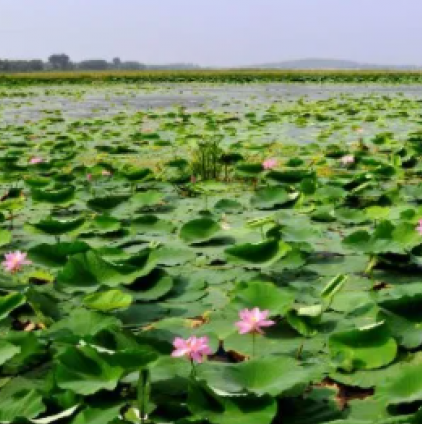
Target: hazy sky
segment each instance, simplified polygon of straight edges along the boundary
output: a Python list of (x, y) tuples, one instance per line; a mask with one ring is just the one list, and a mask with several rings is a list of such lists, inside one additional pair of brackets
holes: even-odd
[(411, 64), (422, 65), (422, 0), (0, 0), (0, 58), (46, 58), (52, 53), (66, 52), (74, 60), (120, 56), (123, 60), (138, 60), (146, 63), (191, 62), (207, 65), (234, 66), (312, 57), (356, 60), (384, 64)]

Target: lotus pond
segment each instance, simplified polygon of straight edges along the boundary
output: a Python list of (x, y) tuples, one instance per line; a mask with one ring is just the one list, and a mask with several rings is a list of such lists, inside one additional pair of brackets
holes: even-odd
[(1, 87), (0, 92), (0, 404), (0, 423), (122, 424), (127, 423), (182, 424), (405, 424), (422, 422), (422, 188), (422, 87), (343, 86), (170, 84), (93, 84), (74, 86)]

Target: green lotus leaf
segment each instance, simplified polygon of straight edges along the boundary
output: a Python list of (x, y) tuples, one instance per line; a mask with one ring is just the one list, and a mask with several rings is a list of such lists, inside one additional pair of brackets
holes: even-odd
[(129, 198), (123, 195), (116, 195), (114, 196), (98, 197), (91, 199), (87, 202), (87, 206), (91, 209), (98, 212), (106, 212), (112, 210), (124, 202)]
[(121, 222), (117, 219), (108, 215), (101, 215), (95, 217), (92, 223), (95, 230), (98, 234), (106, 234), (112, 232), (114, 232), (120, 230), (121, 226)]
[(94, 394), (102, 390), (114, 390), (118, 382), (124, 371), (123, 367), (110, 365), (110, 354), (101, 353), (88, 345), (83, 347), (68, 347), (57, 359), (57, 363), (55, 373), (56, 380), (59, 387), (65, 390), (70, 390), (77, 394), (86, 396)]
[(330, 205), (324, 205), (317, 208), (312, 212), (311, 217), (313, 221), (318, 222), (328, 223), (336, 221), (335, 212), (334, 206)]
[(164, 234), (168, 234), (174, 231), (174, 225), (167, 221), (161, 219), (154, 215), (144, 215), (136, 218), (132, 220), (131, 224), (133, 232), (143, 234), (157, 235)]
[(109, 359), (110, 364), (114, 366), (119, 366), (128, 370), (137, 371), (142, 368), (157, 360), (158, 354), (152, 346), (137, 346), (129, 349), (121, 350), (113, 354)]
[(189, 377), (191, 370), (190, 363), (187, 361), (175, 361), (174, 358), (166, 356), (161, 356), (156, 362), (154, 367), (151, 368), (151, 383), (163, 393), (167, 395), (176, 395), (182, 391), (186, 393), (188, 385)]
[(300, 183), (300, 192), (306, 195), (313, 195), (317, 189), (318, 187), (318, 180), (314, 177), (308, 177), (303, 179)]
[(231, 190), (231, 186), (218, 181), (206, 180), (208, 181), (205, 181), (194, 184), (192, 188), (195, 192), (204, 194), (208, 195), (224, 193), (224, 192), (228, 192)]
[(267, 241), (256, 243), (245, 243), (247, 244), (236, 245), (225, 250), (229, 262), (245, 264), (252, 266), (267, 267), (273, 264), (285, 256), (291, 249), (289, 245), (281, 241), (273, 240), (267, 240)]
[(287, 183), (291, 184), (300, 182), (306, 178), (315, 178), (315, 172), (303, 169), (291, 169), (293, 170), (280, 171), (272, 170), (267, 174), (266, 178), (274, 181), (280, 183)]
[(236, 174), (242, 177), (247, 177), (251, 178), (256, 177), (265, 170), (264, 169), (262, 165), (263, 164), (249, 163), (241, 163), (236, 166)]
[(283, 240), (287, 242), (303, 242), (312, 243), (320, 240), (321, 234), (319, 230), (314, 226), (300, 220), (294, 220), (287, 223), (281, 228), (281, 232)]
[(329, 203), (338, 202), (347, 196), (347, 192), (340, 187), (335, 186), (331, 185), (326, 185), (326, 186), (318, 188), (314, 194), (315, 198), (325, 204)]
[(153, 253), (154, 259), (156, 260), (157, 264), (170, 267), (178, 265), (182, 265), (189, 262), (195, 260), (196, 256), (195, 252), (191, 249), (184, 247), (186, 246), (169, 245), (160, 247)]
[(251, 205), (261, 210), (269, 210), (285, 205), (292, 205), (297, 200), (299, 196), (299, 192), (289, 193), (281, 187), (267, 187), (258, 191), (255, 195), (251, 200)]
[(180, 159), (175, 159), (168, 162), (165, 165), (169, 167), (175, 167), (173, 168), (183, 169), (189, 166), (189, 162), (185, 159), (184, 159), (178, 158)]
[(45, 344), (32, 332), (12, 331), (7, 334), (7, 336), (3, 339), (19, 348), (19, 352), (17, 353), (3, 365), (2, 371), (7, 375), (21, 373), (25, 370), (36, 365), (44, 356), (46, 352)]
[(311, 337), (317, 334), (318, 330), (318, 325), (320, 324), (323, 311), (323, 306), (319, 304), (314, 305), (298, 307), (291, 310), (286, 314), (286, 319), (290, 326), (296, 330), (300, 334), (306, 337)]
[(408, 358), (409, 362), (405, 361), (403, 362), (397, 361), (387, 367), (371, 370), (356, 370), (352, 373), (340, 371), (332, 371), (329, 375), (329, 377), (338, 382), (346, 385), (367, 389), (376, 388), (384, 385), (385, 381), (398, 375), (401, 374), (402, 367), (409, 363), (417, 363), (421, 358), (417, 356)]
[[(335, 423), (339, 424), (343, 421), (335, 421), (345, 416), (337, 399), (338, 394), (337, 390), (327, 387), (314, 387), (304, 393), (303, 397), (298, 397), (291, 399), (282, 399), (280, 407), (282, 410), (289, 411), (285, 415), (286, 424), (294, 424), (329, 423)], [(365, 398), (365, 403), (369, 400)]]
[(239, 161), (244, 159), (242, 155), (238, 153), (234, 152), (229, 152), (221, 155), (220, 160), (223, 163), (227, 165), (233, 164), (239, 162)]
[(304, 164), (304, 160), (302, 158), (298, 157), (292, 157), (286, 162), (286, 166), (293, 167), (298, 167), (303, 165)]
[(53, 334), (60, 332), (70, 332), (77, 336), (83, 337), (90, 336), (94, 336), (98, 333), (107, 329), (108, 330), (120, 327), (120, 322), (115, 317), (106, 315), (99, 312), (91, 311), (84, 309), (74, 309), (68, 316), (55, 323), (48, 330)]
[(45, 411), (46, 408), (43, 402), (42, 396), (33, 388), (28, 388), (28, 382), (23, 379), (17, 378), (6, 384), (0, 391), (0, 422), (7, 423), (15, 422), (19, 419), (30, 419), (35, 418)]
[(41, 273), (40, 271), (30, 275), (36, 281), (40, 281), (45, 284), (44, 288), (49, 288), (44, 292), (37, 290), (35, 285), (27, 289), (26, 296), (28, 305), (42, 317), (43, 321), (49, 324), (53, 321), (60, 320), (63, 316), (60, 306), (60, 303), (55, 295), (50, 292), (51, 286), (44, 283), (54, 283), (54, 277), (48, 274)]
[(0, 247), (1, 247), (10, 243), (12, 239), (12, 234), (10, 231), (2, 229), (0, 229)]
[(13, 292), (6, 295), (0, 297), (0, 320), (5, 318), (14, 310), (25, 303), (26, 299), (21, 293)]
[(239, 202), (235, 200), (229, 199), (220, 199), (214, 206), (215, 209), (221, 212), (228, 213), (240, 213), (243, 209), (243, 205)]
[(84, 305), (90, 309), (96, 310), (104, 312), (110, 311), (118, 309), (126, 309), (131, 305), (132, 301), (132, 296), (119, 290), (110, 290), (106, 291), (100, 292), (90, 294), (85, 296), (83, 300)]
[(307, 386), (313, 381), (317, 381), (323, 376), (323, 368), (314, 366), (308, 367), (303, 367), (294, 359), (287, 356), (273, 355), (263, 358), (252, 359), (238, 364), (210, 363), (205, 364), (198, 372), (199, 379), (203, 379), (213, 390), (231, 395), (240, 394), (246, 392), (252, 393), (259, 396), (268, 395), (275, 396), (296, 391)]
[(400, 222), (394, 229), (392, 234), (393, 240), (396, 243), (402, 248), (404, 252), (410, 252), (413, 248), (422, 244), (422, 238), (420, 234), (416, 230), (414, 224), (406, 222)]
[(152, 323), (162, 318), (167, 314), (167, 310), (160, 306), (156, 304), (132, 304), (127, 310), (117, 313), (118, 318), (122, 321), (125, 326), (130, 327), (138, 328)]
[(156, 269), (149, 274), (143, 277), (138, 278), (135, 283), (128, 287), (133, 298), (139, 301), (152, 301), (161, 298), (167, 294), (172, 290), (174, 283), (172, 277), (162, 270)]
[(415, 414), (398, 415), (395, 411), (387, 408), (384, 401), (378, 397), (374, 397), (373, 399), (369, 398), (360, 400), (354, 400), (349, 403), (350, 409), (347, 420), (344, 420), (346, 424), (362, 423), (363, 424), (371, 424), (375, 422), (384, 424), (388, 424), (392, 423), (397, 424), (406, 424), (411, 423), (415, 424), (420, 420), (421, 414), (420, 410)]
[(72, 220), (61, 220), (50, 218), (44, 219), (38, 222), (26, 224), (26, 228), (30, 230), (34, 230), (37, 232), (41, 233), (55, 236), (59, 236), (65, 234), (74, 232), (81, 229), (85, 222), (85, 218), (80, 217)]
[(179, 235), (182, 240), (186, 243), (191, 244), (198, 243), (202, 243), (208, 241), (213, 238), (218, 234), (221, 229), (221, 226), (213, 220), (209, 218), (201, 218), (192, 220), (186, 223), (181, 227)]
[(363, 230), (359, 230), (347, 236), (343, 241), (343, 244), (350, 249), (357, 252), (368, 252), (371, 248), (370, 244), (371, 236), (367, 231)]
[(47, 186), (51, 184), (51, 179), (47, 177), (37, 176), (36, 177), (32, 177), (25, 179), (25, 185), (26, 183), (29, 187), (38, 188), (42, 188)]
[(375, 231), (371, 234), (364, 230), (359, 230), (346, 237), (343, 242), (348, 248), (356, 251), (376, 254), (387, 253), (405, 254), (410, 252), (414, 248), (422, 243), (422, 239), (416, 230), (415, 225), (407, 222), (403, 222), (395, 226), (389, 221), (382, 221), (375, 229)]
[(122, 174), (128, 181), (133, 182), (141, 182), (151, 178), (152, 177), (152, 173), (150, 169), (146, 168), (140, 168), (130, 167), (132, 168), (127, 168), (121, 171)]
[(405, 365), (401, 368), (401, 372), (383, 382), (383, 385), (380, 386), (377, 392), (377, 396), (385, 403), (392, 405), (409, 404), (413, 402), (422, 400), (422, 385), (419, 376), (422, 369), (422, 363)]
[(330, 309), (341, 312), (345, 313), (350, 312), (356, 309), (361, 308), (375, 308), (375, 300), (374, 300), (371, 292), (358, 290), (354, 291), (349, 291), (345, 289), (335, 295), (330, 305)]
[(235, 297), (233, 301), (234, 306), (239, 310), (243, 308), (251, 309), (257, 307), (263, 310), (269, 310), (271, 315), (284, 315), (291, 307), (295, 299), (295, 296), (293, 292), (285, 289), (279, 288), (272, 283), (255, 281), (240, 286), (240, 288), (235, 291)]
[(372, 220), (378, 220), (376, 221), (384, 220), (388, 218), (392, 210), (388, 207), (384, 207), (376, 205), (372, 206), (365, 209), (365, 213), (368, 218)]
[(118, 264), (110, 262), (104, 259), (94, 251), (87, 252), (74, 255), (70, 257), (66, 265), (57, 276), (57, 282), (60, 286), (69, 291), (95, 291), (98, 286), (103, 285), (110, 287), (116, 287), (122, 284), (131, 284), (135, 279), (147, 274), (155, 267), (155, 260), (147, 254), (138, 257), (134, 257), (129, 261)]
[(117, 419), (120, 415), (120, 411), (123, 405), (119, 404), (118, 405), (106, 407), (96, 408), (88, 407), (78, 413), (75, 418), (72, 422), (74, 424), (108, 424), (113, 421)]
[(422, 314), (421, 310), (422, 300), (422, 284), (418, 283), (414, 283), (403, 287), (395, 287), (378, 295), (378, 304), (381, 309), (379, 316), (379, 320), (385, 320), (394, 337), (398, 340), (399, 344), (409, 349), (414, 349), (422, 344), (422, 336), (421, 332), (422, 324)]
[(163, 200), (163, 194), (157, 191), (146, 191), (148, 192), (139, 193), (135, 194), (130, 200), (131, 204), (138, 209), (148, 208), (159, 205)]
[(37, 245), (28, 250), (28, 257), (36, 263), (49, 267), (60, 267), (65, 265), (69, 256), (86, 252), (91, 249), (85, 242), (78, 241), (67, 243), (64, 242), (55, 244), (47, 244), (45, 243)]
[(209, 389), (203, 387), (196, 383), (190, 383), (188, 394), (188, 406), (191, 412), (201, 420), (206, 420), (213, 424), (235, 424), (241, 422), (244, 424), (271, 424), (277, 411), (277, 406), (275, 400), (267, 396), (263, 397), (250, 397), (252, 396), (237, 398), (222, 398), (218, 396)]
[(21, 349), (19, 346), (15, 346), (15, 345), (4, 340), (0, 340), (0, 365), (2, 365), (9, 360), (15, 356), (16, 354), (20, 353)]
[(70, 203), (74, 200), (75, 194), (75, 188), (71, 186), (53, 190), (43, 190), (36, 188), (32, 188), (31, 193), (32, 201), (46, 203), (54, 205), (66, 205)]
[(368, 218), (364, 211), (346, 208), (340, 208), (335, 210), (335, 217), (341, 222), (345, 224), (355, 224), (355, 225), (367, 223), (369, 219)]
[(272, 266), (275, 273), (276, 272), (282, 272), (286, 270), (292, 270), (301, 268), (302, 266), (306, 264), (306, 255), (297, 248), (293, 248), (282, 258), (276, 263)]
[(20, 210), (24, 207), (25, 201), (24, 197), (19, 197), (17, 198), (7, 198), (3, 200), (0, 200), (0, 211), (7, 211), (7, 212)]
[(357, 369), (376, 369), (390, 364), (395, 358), (397, 354), (397, 343), (390, 334), (385, 324), (381, 322), (370, 326), (331, 334), (328, 342), (331, 358), (338, 368), (350, 371)]

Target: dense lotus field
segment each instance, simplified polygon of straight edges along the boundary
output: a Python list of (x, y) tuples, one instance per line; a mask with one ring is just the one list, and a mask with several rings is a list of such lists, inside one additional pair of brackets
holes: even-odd
[(18, 73), (0, 73), (0, 85), (12, 86), (72, 84), (79, 84), (105, 82), (110, 83), (183, 83), (227, 83), (244, 84), (261, 82), (266, 83), (272, 82), (287, 83), (314, 83), (391, 84), (422, 84), (422, 72), (418, 70), (327, 70), (313, 70), (261, 69), (198, 69), (176, 70), (149, 70), (131, 71), (117, 70), (95, 71), (57, 71)]
[(127, 423), (182, 424), (416, 424), (422, 422), (422, 223), (422, 90), (372, 89), (313, 87), (310, 92), (262, 85), (237, 88), (222, 86), (104, 86), (1, 88), (0, 95), (0, 423), (122, 424)]

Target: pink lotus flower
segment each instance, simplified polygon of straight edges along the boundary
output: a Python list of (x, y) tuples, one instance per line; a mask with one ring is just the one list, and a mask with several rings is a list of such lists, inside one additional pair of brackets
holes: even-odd
[(19, 251), (15, 251), (17, 252), (10, 252), (5, 254), (5, 260), (2, 264), (6, 271), (9, 272), (13, 273), (18, 271), (25, 265), (30, 265), (33, 263), (32, 262), (26, 259), (27, 255), (26, 253), (23, 253)]
[(277, 159), (273, 158), (268, 158), (270, 159), (266, 159), (262, 164), (262, 165), (265, 170), (269, 170), (275, 168), (277, 165)]
[(32, 164), (38, 164), (44, 162), (44, 160), (40, 157), (34, 157), (30, 159), (29, 163)]
[(86, 177), (89, 182), (91, 182), (93, 177), (92, 174), (87, 174), (87, 177)]
[(361, 134), (365, 131), (361, 128), (357, 128), (356, 131), (358, 134)]
[(262, 327), (269, 327), (275, 325), (275, 322), (267, 319), (269, 315), (269, 311), (267, 310), (262, 311), (258, 308), (254, 308), (251, 310), (245, 309), (239, 312), (239, 316), (242, 320), (235, 323), (236, 327), (237, 326), (239, 330), (239, 334), (245, 334), (250, 333), (254, 334), (258, 333), (260, 334), (264, 334)]
[(175, 349), (172, 353), (172, 357), (187, 357), (193, 361), (199, 363), (203, 362), (205, 356), (210, 355), (212, 352), (208, 344), (209, 342), (208, 337), (200, 337), (192, 336), (185, 340), (177, 336), (174, 340), (173, 345)]
[(416, 228), (416, 230), (420, 233), (418, 234), (422, 235), (422, 219), (420, 219), (419, 222), (419, 224)]
[(343, 156), (340, 160), (342, 164), (346, 166), (354, 163), (355, 161), (355, 157), (352, 155), (345, 155), (347, 156)]
[(102, 176), (111, 176), (112, 174), (110, 171), (106, 170), (102, 170)]

